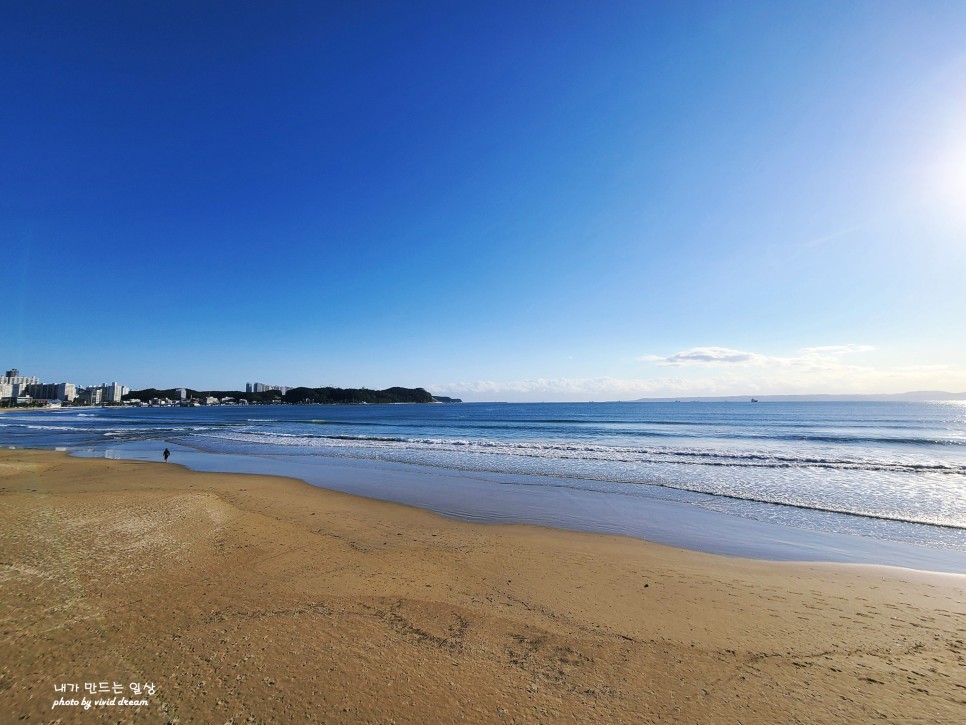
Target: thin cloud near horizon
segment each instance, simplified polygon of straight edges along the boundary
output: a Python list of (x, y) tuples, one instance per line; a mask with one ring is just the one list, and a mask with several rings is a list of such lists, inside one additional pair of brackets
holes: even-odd
[(809, 363), (824, 358), (832, 358), (842, 354), (874, 351), (874, 347), (869, 345), (848, 344), (800, 348), (801, 356), (780, 357), (716, 346), (697, 347), (667, 356), (648, 354), (638, 359), (643, 362), (653, 362), (661, 366), (675, 366), (698, 365), (706, 366), (727, 365), (756, 365)]

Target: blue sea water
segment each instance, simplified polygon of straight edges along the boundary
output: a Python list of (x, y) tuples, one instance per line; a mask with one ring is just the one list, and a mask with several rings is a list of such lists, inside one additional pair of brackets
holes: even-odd
[[(966, 403), (762, 403), (673, 403), (489, 404), (66, 409), (54, 412), (12, 412), (0, 415), (0, 445), (37, 448), (65, 448), (78, 454), (156, 460), (162, 447), (171, 447), (177, 460), (199, 469), (268, 472), (299, 477), (316, 484), (426, 507), (448, 515), (477, 520), (530, 522), (651, 537), (656, 511), (692, 511), (693, 548), (797, 558), (780, 552), (781, 542), (801, 540), (798, 531), (822, 532), (838, 538), (824, 548), (849, 550), (849, 542), (913, 544), (966, 559)], [(721, 521), (758, 522), (773, 528), (735, 528), (735, 546), (702, 543), (702, 521), (722, 532)], [(739, 542), (767, 530), (777, 543), (770, 551)], [(688, 521), (677, 519), (684, 534), (668, 542), (688, 546)]]

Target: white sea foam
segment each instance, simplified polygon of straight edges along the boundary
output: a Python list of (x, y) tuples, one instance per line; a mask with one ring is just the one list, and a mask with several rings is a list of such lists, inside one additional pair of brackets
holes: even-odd
[(347, 435), (322, 436), (275, 432), (218, 432), (216, 439), (269, 448), (282, 447), (335, 457), (370, 458), (463, 470), (562, 477), (664, 487), (755, 503), (776, 504), (800, 509), (951, 527), (966, 528), (966, 488), (962, 487), (966, 467), (942, 463), (826, 457), (810, 455), (780, 455), (768, 450), (703, 450), (695, 448), (605, 446), (601, 445), (434, 438), (412, 438)]

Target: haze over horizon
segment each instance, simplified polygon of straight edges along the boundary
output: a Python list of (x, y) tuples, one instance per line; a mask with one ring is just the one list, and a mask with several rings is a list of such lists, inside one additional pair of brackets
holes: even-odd
[(966, 391), (966, 43), (966, 3), (862, 2), (489, 4), (462, 8), (449, 3), (224, 5), (175, 2), (156, 7), (102, 2), (22, 4), (5, 8), (0, 40), (4, 44), (0, 237), (8, 253), (0, 299), (4, 315), (0, 363), (51, 382), (121, 382), (133, 388), (243, 389), (246, 380), (294, 386), (417, 387), (466, 400), (569, 401), (740, 395), (896, 393), (919, 390)]

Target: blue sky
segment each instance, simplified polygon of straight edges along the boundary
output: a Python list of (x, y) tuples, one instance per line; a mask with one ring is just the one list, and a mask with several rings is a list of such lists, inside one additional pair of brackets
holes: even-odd
[(87, 383), (115, 380), (137, 387), (241, 388), (247, 380), (293, 385), (418, 386), (470, 400), (595, 400), (706, 394), (893, 392), (922, 389), (966, 390), (966, 3), (880, 2), (269, 3), (20, 3), (1, 10), (0, 235), (4, 248), (0, 364), (52, 381)]

